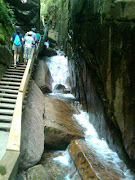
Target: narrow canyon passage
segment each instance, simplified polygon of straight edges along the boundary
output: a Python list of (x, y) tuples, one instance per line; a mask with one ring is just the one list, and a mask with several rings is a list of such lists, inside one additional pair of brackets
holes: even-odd
[[(85, 135), (83, 143), (78, 141), (77, 143), (80, 143), (80, 147), (85, 148), (81, 150), (86, 154), (90, 154), (88, 158), (88, 162), (92, 165), (95, 173), (99, 179), (126, 179), (124, 180), (134, 179), (134, 175), (130, 171), (125, 164), (119, 157), (116, 152), (112, 151), (108, 146), (104, 138), (100, 139), (95, 129), (91, 123), (89, 119), (89, 113), (82, 111), (82, 107), (72, 94), (66, 94), (60, 89), (56, 89), (57, 85), (60, 84), (66, 88), (70, 88), (67, 82), (69, 75), (68, 65), (68, 61), (65, 57), (63, 52), (57, 51), (58, 55), (46, 58), (45, 61), (49, 68), (53, 79), (53, 92), (46, 95), (47, 97), (52, 98), (59, 99), (65, 102), (69, 102), (77, 108), (80, 114), (72, 114), (76, 121), (76, 125), (78, 124), (82, 126), (84, 130), (84, 135)], [(44, 152), (43, 159), (42, 157), (41, 164), (49, 170), (47, 171), (54, 175), (54, 179), (61, 180), (79, 179), (77, 172), (74, 169), (74, 173), (71, 173), (71, 168), (73, 168), (75, 162), (73, 162), (70, 156), (69, 151), (71, 150), (70, 154), (77, 152), (76, 146), (74, 150), (74, 148), (70, 147), (73, 141), (65, 151), (55, 151), (53, 150), (49, 152), (49, 150)], [(86, 179), (86, 173), (82, 178)], [(56, 149), (60, 149), (57, 146)], [(96, 168), (93, 166), (97, 166)], [(84, 167), (85, 170), (85, 164)]]
[[(19, 152), (19, 162), (14, 171), (18, 171), (19, 180), (22, 179), (28, 180), (41, 175), (41, 179), (69, 180), (87, 180), (92, 179), (113, 180), (117, 179), (134, 180), (135, 178), (135, 74), (135, 0), (32, 0), (0, 0), (0, 80), (2, 80), (4, 74), (13, 61), (14, 52), (12, 52), (12, 44), (10, 39), (15, 30), (16, 26), (20, 26), (22, 35), (33, 29), (43, 37), (38, 58), (34, 63), (33, 71), (22, 112), (21, 150)], [(2, 132), (0, 135), (0, 159), (2, 158), (7, 144), (8, 132)], [(23, 47), (20, 56), (20, 62), (23, 62)], [(31, 176), (31, 170), (35, 172)], [(6, 101), (2, 99), (1, 102)]]

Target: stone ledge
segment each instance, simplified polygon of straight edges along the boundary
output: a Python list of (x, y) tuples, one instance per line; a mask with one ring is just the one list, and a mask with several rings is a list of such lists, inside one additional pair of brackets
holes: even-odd
[(71, 157), (74, 162), (75, 166), (82, 178), (83, 179), (92, 179), (96, 180), (100, 179), (111, 180), (118, 180), (122, 178), (123, 178), (123, 176), (117, 172), (112, 168), (112, 164), (110, 162), (108, 166), (104, 166), (104, 162), (100, 161), (98, 156), (97, 158), (96, 152), (88, 147), (88, 145), (82, 140), (75, 140), (70, 144), (69, 149), (68, 148)]

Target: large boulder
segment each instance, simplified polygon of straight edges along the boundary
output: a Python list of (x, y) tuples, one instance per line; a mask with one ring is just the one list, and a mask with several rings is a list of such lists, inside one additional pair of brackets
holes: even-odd
[(39, 60), (37, 63), (36, 68), (34, 74), (34, 79), (39, 88), (41, 89), (43, 93), (48, 93), (52, 92), (52, 77), (49, 69), (45, 62), (43, 60)]
[(70, 145), (68, 150), (73, 161), (83, 180), (84, 179), (92, 179), (99, 180), (97, 179), (114, 180), (120, 180), (118, 179), (124, 178), (124, 174), (119, 171), (117, 171), (111, 162), (109, 163), (105, 163), (103, 159), (99, 157), (94, 149), (90, 148), (86, 142), (81, 140), (74, 140)]
[(62, 180), (67, 179), (69, 178), (64, 178), (68, 175), (71, 180), (82, 180), (82, 179), (76, 169), (76, 168), (72, 162), (71, 157), (70, 159), (69, 154), (67, 150), (65, 151), (53, 151), (44, 153), (42, 157), (41, 163), (49, 174), (55, 179), (59, 179)]
[(54, 99), (47, 97), (45, 97), (45, 148), (48, 149), (60, 149), (58, 150), (66, 149), (66, 147), (70, 144), (71, 140), (76, 139), (84, 138), (83, 128), (79, 125), (77, 124), (76, 120), (72, 116), (75, 111), (71, 105), (64, 102), (58, 99)]
[(29, 87), (27, 102), (25, 105), (25, 108), (23, 112), (22, 123), (22, 128), (21, 147), (21, 151), (20, 155), (19, 168), (22, 169), (26, 169), (33, 166), (34, 165), (38, 162), (40, 161), (44, 148), (44, 126), (43, 122), (44, 104), (44, 97), (41, 91), (33, 80), (32, 80)]
[(42, 50), (41, 48), (39, 55), (42, 57), (44, 56), (49, 57), (57, 55), (57, 54), (56, 50), (53, 49), (48, 47), (48, 49), (44, 43)]
[(45, 169), (42, 165), (37, 165), (33, 167), (28, 169), (26, 176), (27, 174), (27, 180), (41, 180), (39, 179), (44, 180), (42, 179), (49, 180), (53, 180), (53, 178), (51, 176)]
[[(52, 152), (47, 152), (43, 154), (41, 162), (40, 162), (44, 167), (49, 174), (55, 179), (64, 180), (70, 170), (70, 167), (68, 163), (68, 157), (67, 159), (65, 155), (68, 153), (65, 151), (54, 151), (56, 152), (50, 151)], [(58, 160), (59, 159), (63, 160), (63, 162)], [(64, 162), (66, 163), (63, 163)]]

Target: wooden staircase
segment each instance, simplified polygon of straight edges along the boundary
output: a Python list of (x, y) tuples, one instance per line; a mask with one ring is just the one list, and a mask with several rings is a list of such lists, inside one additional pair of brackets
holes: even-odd
[[(15, 69), (12, 64), (7, 70), (3, 77), (0, 81), (0, 180), (15, 179), (16, 179), (16, 177), (18, 166), (20, 153), (21, 141), (21, 124), (22, 118), (23, 108), (26, 102), (28, 85), (31, 77), (31, 74), (33, 70), (33, 65), (38, 56), (39, 51), (42, 37), (39, 42), (36, 53), (34, 55), (34, 48), (32, 51), (32, 58), (28, 60), (27, 66), (23, 64), (19, 64), (16, 69)], [(3, 176), (3, 167), (6, 173)]]
[(0, 131), (9, 131), (11, 126), (12, 118), (16, 101), (19, 89), (22, 79), (26, 67), (27, 66), (23, 64), (19, 64), (16, 69), (15, 69), (13, 65), (10, 66), (5, 73), (0, 82)]

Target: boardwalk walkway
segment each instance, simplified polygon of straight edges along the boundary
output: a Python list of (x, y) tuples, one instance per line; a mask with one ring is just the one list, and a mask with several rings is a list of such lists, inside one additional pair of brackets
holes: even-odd
[(0, 82), (0, 180), (8, 180), (6, 179), (15, 180), (16, 176), (18, 167), (20, 151), (21, 141), (21, 128), (22, 114), (22, 110), (24, 99), (28, 85), (31, 75), (33, 67), (34, 62), (37, 58), (41, 43), (41, 39), (40, 41), (37, 48), (37, 52), (38, 53), (34, 54), (34, 48), (32, 54), (32, 59), (28, 60), (27, 66), (23, 64), (19, 64), (16, 69), (15, 69), (12, 64), (7, 70)]
[(13, 116), (13, 114), (16, 102), (19, 89), (22, 79), (26, 66), (27, 65), (19, 64), (16, 69), (12, 65), (8, 68), (0, 82), (0, 161), (6, 150), (6, 148), (8, 140), (11, 124)]
[(42, 47), (43, 44), (45, 40), (47, 33), (47, 29), (48, 27), (46, 25), (45, 29), (44, 34), (41, 38), (38, 44), (36, 54), (34, 54), (34, 48), (32, 54), (32, 59), (28, 60), (27, 66), (23, 64), (19, 64), (16, 69), (15, 69), (12, 64), (7, 70), (2, 78), (0, 82), (0, 180), (8, 180), (6, 179), (15, 180), (16, 176), (18, 167), (20, 151), (21, 141), (21, 126), (22, 114), (22, 110), (24, 99), (28, 85), (31, 75), (34, 62), (37, 59), (40, 47)]

